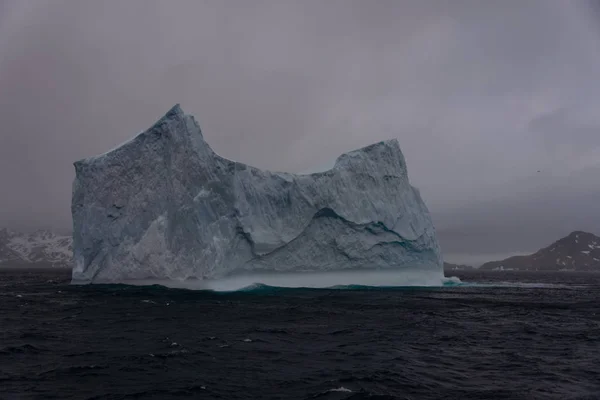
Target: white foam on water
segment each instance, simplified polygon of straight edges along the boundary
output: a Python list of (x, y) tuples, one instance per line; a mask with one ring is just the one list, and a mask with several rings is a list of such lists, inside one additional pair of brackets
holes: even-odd
[(458, 285), (462, 284), (462, 281), (457, 277), (454, 276), (450, 277), (446, 277), (442, 278), (442, 279), (443, 284), (450, 284), (450, 285), (454, 284)]
[(350, 393), (353, 392), (353, 391), (349, 389), (342, 386), (342, 387), (331, 389), (327, 391), (330, 392), (346, 392)]

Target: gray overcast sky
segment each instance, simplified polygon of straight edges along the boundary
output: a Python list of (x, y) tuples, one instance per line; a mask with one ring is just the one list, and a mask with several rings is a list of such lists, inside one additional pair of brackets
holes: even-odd
[(264, 168), (301, 173), (329, 166), (340, 153), (386, 138), (398, 137), (407, 159), (411, 181), (419, 187), (433, 214), (448, 259), (463, 261), (467, 254), (487, 254), (483, 257), (537, 249), (576, 228), (600, 233), (600, 12), (594, 3), (583, 0), (428, 1), (274, 0), (157, 1), (147, 0), (0, 0), (0, 226), (28, 229), (39, 228), (70, 229), (70, 195), (74, 160), (106, 151), (148, 127), (176, 102), (198, 119), (209, 143), (222, 156)]

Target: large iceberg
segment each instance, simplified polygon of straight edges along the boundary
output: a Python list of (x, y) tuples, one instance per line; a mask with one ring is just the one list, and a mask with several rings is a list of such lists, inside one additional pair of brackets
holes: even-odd
[(149, 129), (119, 147), (104, 154), (75, 162), (72, 204), (74, 251), (73, 281), (82, 283), (101, 282), (124, 282), (149, 279), (181, 281), (188, 280), (210, 280), (252, 273), (283, 273), (379, 270), (401, 274), (414, 271), (443, 279), (441, 252), (429, 213), (417, 189), (410, 185), (405, 160), (396, 140), (383, 141), (340, 156), (331, 170), (304, 175), (265, 171), (220, 157), (206, 143), (197, 122), (177, 105)]

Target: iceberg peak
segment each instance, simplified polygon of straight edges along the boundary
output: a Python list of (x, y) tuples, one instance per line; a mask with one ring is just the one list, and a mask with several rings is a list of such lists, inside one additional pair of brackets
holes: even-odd
[(165, 114), (163, 118), (166, 119), (183, 119), (185, 115), (179, 103), (177, 103)]

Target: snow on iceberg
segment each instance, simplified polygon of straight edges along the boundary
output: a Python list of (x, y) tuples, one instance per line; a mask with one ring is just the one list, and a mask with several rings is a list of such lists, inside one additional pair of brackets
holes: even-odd
[(108, 153), (76, 162), (72, 202), (74, 253), (73, 281), (81, 283), (122, 282), (141, 280), (210, 280), (248, 274), (378, 270), (403, 272), (418, 271), (443, 278), (441, 253), (429, 213), (417, 189), (410, 185), (405, 160), (396, 140), (380, 142), (340, 156), (332, 169), (323, 172), (301, 175), (265, 171), (220, 157), (207, 144), (195, 119), (186, 114), (177, 105), (149, 129)]

